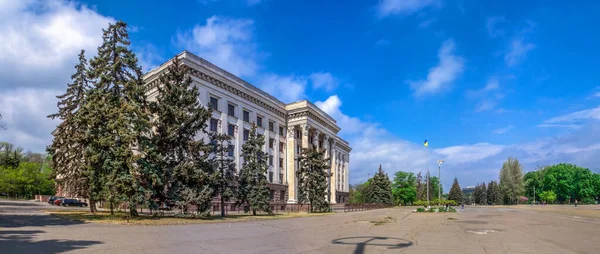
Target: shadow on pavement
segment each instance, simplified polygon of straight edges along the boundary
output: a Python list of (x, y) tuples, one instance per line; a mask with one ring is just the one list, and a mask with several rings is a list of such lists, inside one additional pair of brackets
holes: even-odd
[(85, 248), (94, 245), (103, 243), (99, 241), (60, 240), (57, 239), (34, 241), (35, 236), (39, 234), (45, 233), (45, 231), (37, 230), (0, 230), (0, 252), (5, 253), (58, 253), (76, 250)]
[(340, 238), (332, 240), (332, 244), (349, 245), (356, 245), (354, 253), (359, 254), (365, 253), (366, 246), (370, 246), (389, 247), (386, 249), (400, 249), (408, 247), (413, 245), (413, 242), (409, 241), (399, 238), (392, 237), (370, 236), (360, 236), (356, 237), (352, 237)]
[(37, 202), (35, 203), (29, 201), (23, 200), (14, 200), (16, 201), (8, 200), (1, 200), (0, 202), (0, 206), (7, 206), (26, 207), (38, 207), (41, 205), (46, 204), (44, 203)]
[(8, 228), (31, 227), (58, 226), (67, 226), (80, 224), (84, 224), (83, 222), (66, 220), (54, 217), (50, 215), (44, 214), (37, 215), (21, 214), (0, 214), (0, 228)]

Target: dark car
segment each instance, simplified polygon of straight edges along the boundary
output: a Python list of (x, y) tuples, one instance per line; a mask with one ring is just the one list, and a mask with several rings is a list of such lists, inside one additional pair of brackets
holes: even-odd
[(58, 198), (54, 200), (54, 205), (61, 205), (61, 203), (65, 198), (63, 197), (59, 197), (61, 198)]
[(87, 207), (88, 205), (87, 203), (80, 201), (76, 199), (64, 199), (61, 203), (61, 205), (67, 207), (72, 206)]
[(65, 198), (63, 197), (51, 196), (48, 201), (49, 204), (54, 205), (56, 200), (59, 199)]

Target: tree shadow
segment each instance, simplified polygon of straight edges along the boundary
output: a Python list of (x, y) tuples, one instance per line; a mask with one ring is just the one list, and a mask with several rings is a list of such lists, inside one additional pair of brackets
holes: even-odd
[(20, 214), (7, 214), (3, 215), (0, 215), (0, 228), (8, 228), (31, 227), (59, 226), (68, 226), (80, 224), (84, 224), (84, 222), (67, 220), (58, 218), (51, 215), (43, 214), (38, 215)]
[(45, 231), (37, 230), (0, 230), (0, 252), (5, 253), (60, 253), (79, 249), (83, 249), (98, 244), (103, 244), (99, 241), (64, 240), (57, 239), (34, 241), (34, 238), (39, 234), (45, 233)]
[(25, 207), (38, 207), (44, 204), (46, 203), (40, 202), (34, 203), (29, 201), (21, 200), (12, 201), (10, 200), (0, 200), (0, 206), (6, 206)]
[(365, 253), (366, 246), (372, 246), (387, 247), (387, 249), (400, 249), (408, 247), (413, 245), (413, 242), (409, 241), (399, 238), (392, 237), (372, 236), (360, 236), (356, 237), (352, 237), (340, 238), (332, 240), (332, 244), (349, 245), (356, 245), (354, 253), (359, 254)]

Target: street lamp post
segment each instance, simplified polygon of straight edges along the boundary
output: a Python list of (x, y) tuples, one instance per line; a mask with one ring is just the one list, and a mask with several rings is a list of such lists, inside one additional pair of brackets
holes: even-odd
[[(445, 161), (443, 160), (438, 160), (438, 180), (440, 184), (441, 185), (441, 164)], [(440, 203), (441, 201), (441, 186), (439, 186), (438, 187), (438, 203), (442, 204)]]

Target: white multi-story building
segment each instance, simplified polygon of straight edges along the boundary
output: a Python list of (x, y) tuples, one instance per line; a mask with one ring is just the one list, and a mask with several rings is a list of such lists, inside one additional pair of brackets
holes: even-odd
[[(264, 150), (269, 156), (268, 161), (269, 167), (267, 175), (270, 185), (273, 202), (297, 203), (297, 182), (295, 174), (298, 164), (296, 157), (302, 148), (315, 147), (325, 149), (325, 156), (331, 158), (331, 176), (328, 180), (329, 188), (328, 200), (332, 203), (343, 203), (347, 201), (349, 196), (349, 157), (351, 149), (348, 143), (336, 135), (340, 130), (335, 120), (310, 102), (306, 100), (286, 104), (265, 92), (213, 64), (208, 61), (186, 51), (184, 51), (177, 56), (182, 64), (190, 68), (190, 74), (194, 84), (199, 88), (200, 96), (199, 100), (203, 106), (212, 105), (214, 110), (207, 130), (230, 134), (232, 138), (232, 144), (236, 147), (230, 156), (234, 157), (238, 171), (242, 165), (241, 148), (249, 133), (253, 122), (258, 126), (258, 133), (264, 135), (266, 141)], [(172, 64), (172, 59), (144, 75), (144, 81), (150, 87), (149, 98), (153, 99), (156, 95), (156, 89), (151, 89), (159, 85), (158, 77)]]

